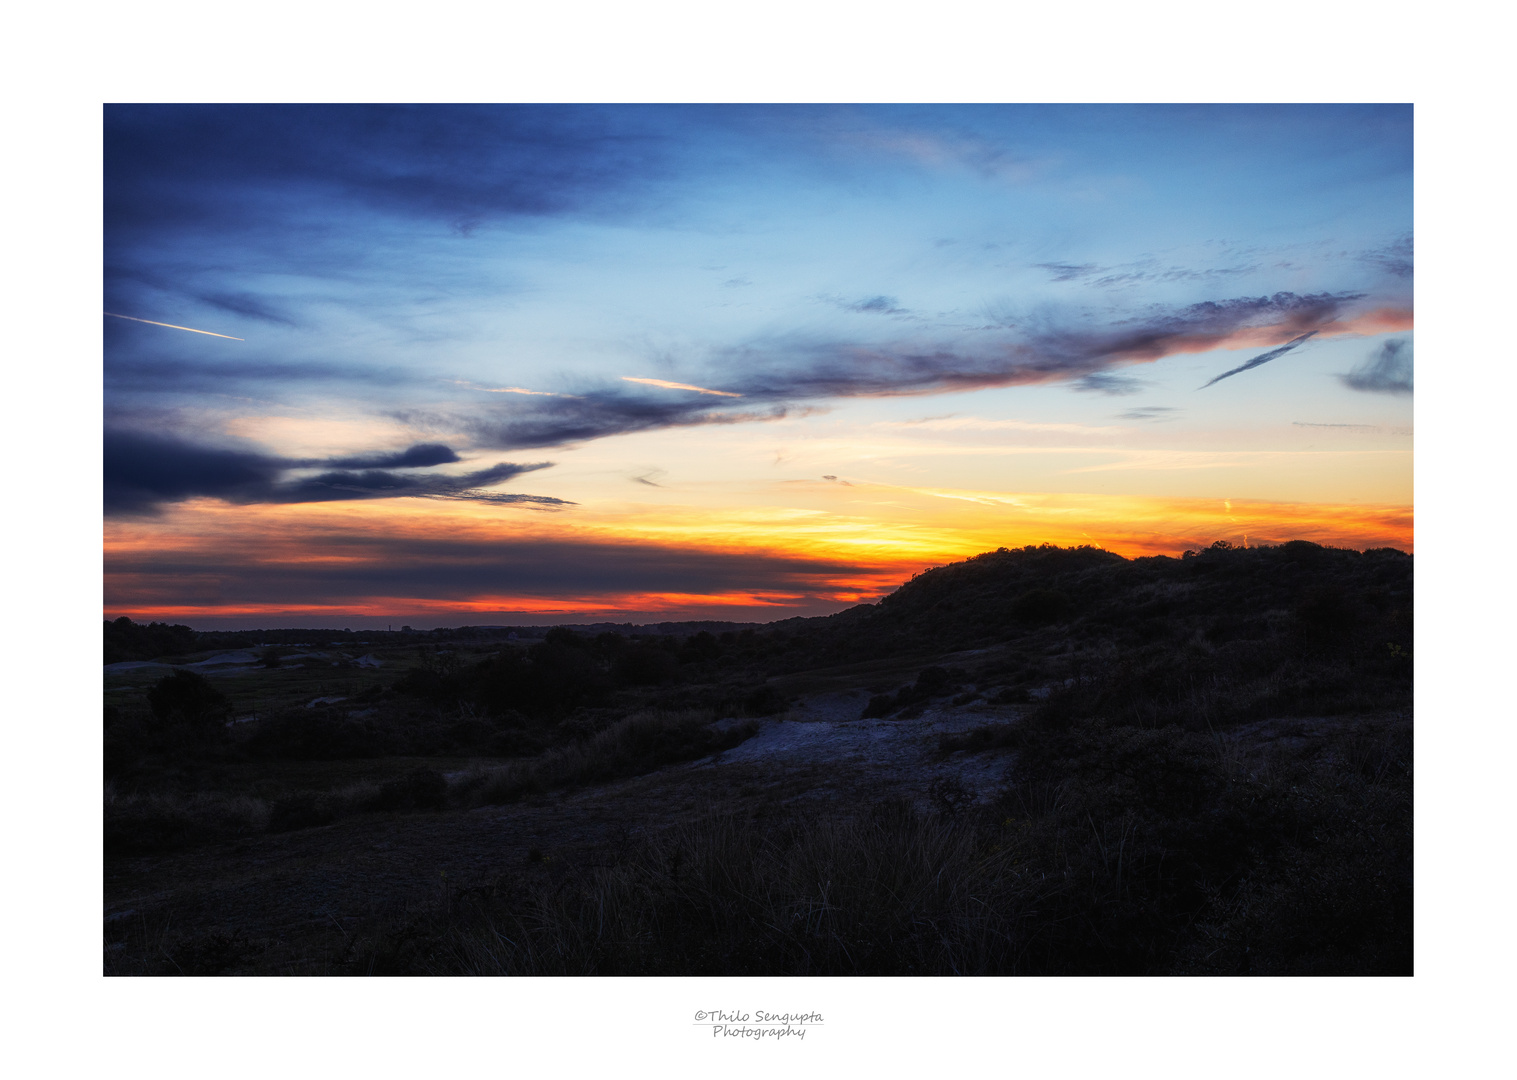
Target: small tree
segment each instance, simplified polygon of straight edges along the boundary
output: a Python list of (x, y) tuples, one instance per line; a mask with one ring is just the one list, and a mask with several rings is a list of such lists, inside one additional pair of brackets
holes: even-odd
[(204, 734), (221, 731), (231, 707), (229, 700), (204, 677), (194, 672), (178, 670), (160, 680), (147, 694), (148, 702), (156, 719), (165, 727), (177, 727)]

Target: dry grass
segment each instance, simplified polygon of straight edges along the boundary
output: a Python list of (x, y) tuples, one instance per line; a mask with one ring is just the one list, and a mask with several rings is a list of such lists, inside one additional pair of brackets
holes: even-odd
[(582, 741), (545, 753), (539, 757), (470, 773), (454, 783), (455, 798), (468, 806), (508, 803), (529, 795), (572, 784), (602, 782), (650, 771), (675, 762), (693, 760), (737, 745), (758, 731), (755, 723), (738, 724), (719, 731), (711, 727), (716, 715), (704, 710), (678, 711), (648, 710), (628, 716)]
[(543, 858), (370, 931), (350, 962), (350, 970), (422, 974), (695, 974), (718, 975), (925, 974), (1410, 973), (1410, 725), (1385, 721), (1342, 726), (1305, 747), (1172, 730), (1072, 729), (1027, 767), (993, 805), (922, 811), (902, 800), (815, 814), (771, 804), (736, 813), (702, 812), (618, 849), (609, 865), (579, 865)]
[(104, 847), (108, 854), (172, 850), (196, 844), (236, 838), (261, 832), (268, 826), (270, 805), (263, 800), (247, 796), (212, 793), (180, 794), (167, 793), (121, 794), (109, 783), (105, 787), (104, 810)]

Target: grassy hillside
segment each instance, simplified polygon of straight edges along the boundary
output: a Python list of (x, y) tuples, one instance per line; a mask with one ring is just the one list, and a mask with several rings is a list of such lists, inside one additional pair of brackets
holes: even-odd
[[(107, 894), (205, 897), (162, 916), (178, 943), (149, 927), (108, 929), (108, 970), (700, 973), (1409, 973), (1411, 963), (1412, 557), (1393, 550), (1354, 552), (1297, 542), (1247, 550), (1221, 544), (1177, 558), (1126, 559), (1095, 548), (999, 550), (920, 574), (877, 604), (762, 627), (674, 634), (554, 629), (532, 638), (458, 632), (348, 642), (343, 636), (268, 649), (237, 668), (135, 668), (107, 676)], [(500, 815), (484, 851), (500, 852), (499, 830), (520, 828), (531, 857), (470, 854), (468, 878), (419, 903), (393, 871), (351, 883), (369, 912), (353, 926), (289, 910), (290, 926), (336, 925), (297, 946), (267, 913), (276, 893), (224, 893), (248, 851), (325, 895), (322, 874), (346, 876), (354, 851), (405, 849), (408, 865), (446, 867), (480, 826), (478, 807)], [(754, 761), (715, 772), (679, 770), (804, 717), (798, 706), (820, 694), (858, 702), (833, 726), (920, 731), (920, 779), (884, 780), (865, 764), (828, 760), (810, 769)], [(106, 634), (141, 651), (187, 646), (183, 629), (117, 623)], [(973, 791), (955, 776), (1000, 777)]]

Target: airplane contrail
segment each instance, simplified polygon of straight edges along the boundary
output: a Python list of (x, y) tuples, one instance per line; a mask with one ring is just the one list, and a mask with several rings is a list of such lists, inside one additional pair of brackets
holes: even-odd
[(244, 341), (245, 339), (228, 335), (160, 322), (107, 312), (103, 312), (108, 316), (113, 317), (192, 332), (233, 340)]
[(1301, 335), (1281, 346), (1256, 356), (1239, 366), (1215, 377), (1198, 389), (1204, 389), (1223, 379), (1268, 362), (1290, 351), (1319, 332), (1314, 330)]
[(630, 382), (650, 385), (668, 389), (685, 390), (708, 395), (738, 398), (743, 394), (709, 389), (687, 384), (657, 379), (622, 376), (621, 380)]
[(517, 387), (505, 387), (497, 388), (485, 387), (466, 380), (445, 380), (450, 383), (483, 392), (498, 393), (508, 393), (535, 396), (552, 396), (568, 398), (576, 398), (576, 395), (563, 394), (551, 392), (538, 391)]

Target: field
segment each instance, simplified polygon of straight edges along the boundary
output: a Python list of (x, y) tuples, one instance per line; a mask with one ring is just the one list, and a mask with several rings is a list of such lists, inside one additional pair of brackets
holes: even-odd
[(1092, 549), (1001, 550), (921, 575), (881, 602), (828, 618), (690, 632), (458, 631), (288, 643), (210, 641), (159, 666), (119, 660), (106, 671), (105, 969), (108, 974), (774, 974), (1411, 973), (1411, 561), (1398, 551), (1354, 552), (1292, 544), (1129, 561)]

